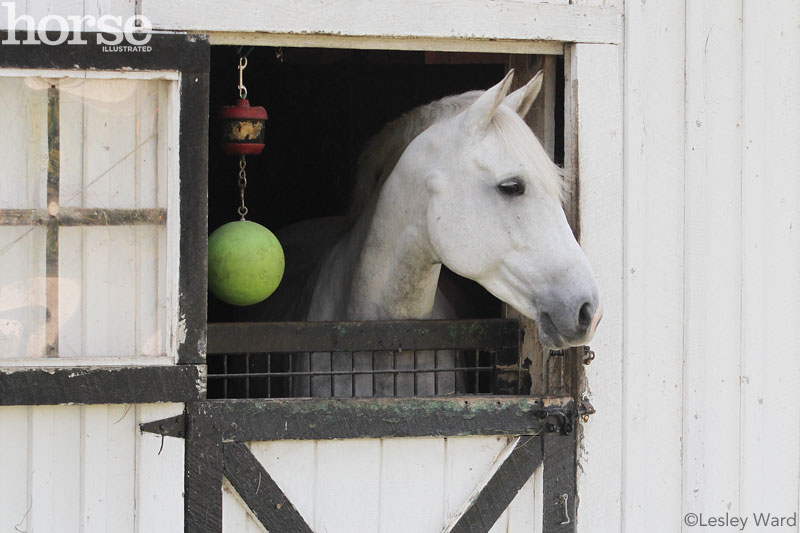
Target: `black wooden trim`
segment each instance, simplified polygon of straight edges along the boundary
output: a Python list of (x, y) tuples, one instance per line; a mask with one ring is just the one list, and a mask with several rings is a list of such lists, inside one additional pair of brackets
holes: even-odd
[(546, 413), (540, 402), (530, 397), (499, 397), (486, 397), (329, 399), (313, 399), (279, 400), (275, 399), (215, 400), (193, 403), (194, 413), (189, 423), (188, 438), (199, 438), (217, 435), (225, 441), (249, 441), (299, 439), (303, 440), (363, 438), (481, 435), (536, 435), (546, 427)]
[(176, 366), (101, 367), (39, 368), (0, 367), (0, 405), (46, 405), (76, 403), (125, 403), (178, 402), (199, 399), (205, 396), (206, 380), (204, 366), (180, 365)]
[[(46, 226), (46, 306), (47, 310), (46, 327), (46, 337), (49, 341), (46, 347), (46, 355), (50, 357), (58, 356), (59, 298), (59, 225), (57, 220), (49, 220)], [(55, 85), (48, 87), (47, 98), (48, 103), (47, 110), (48, 132), (47, 136), (48, 150), (47, 191), (46, 200), (48, 206), (57, 206), (60, 202), (60, 98), (59, 91)]]
[(291, 502), (248, 448), (242, 443), (223, 444), (224, 456), (223, 462), (225, 476), (259, 521), (270, 531), (281, 531), (297, 533), (313, 533), (312, 530)]
[(102, 225), (106, 226), (165, 225), (167, 217), (167, 210), (160, 208), (130, 209), (112, 209), (60, 207), (56, 215), (52, 216), (47, 209), (0, 209), (0, 225), (33, 226), (47, 225), (53, 220), (57, 221), (59, 226), (91, 226)]
[(179, 150), (180, 166), (180, 225), (179, 312), (186, 325), (186, 339), (178, 348), (178, 359), (181, 364), (203, 364), (206, 358), (207, 280), (208, 214), (208, 131), (210, 48), (207, 36), (171, 35), (169, 39), (180, 38), (180, 47), (169, 51), (169, 57), (178, 61), (182, 74), (181, 81)]
[[(194, 34), (170, 33), (152, 34), (147, 51), (129, 52), (119, 52), (109, 51), (110, 47), (97, 43), (96, 34), (87, 32), (81, 34), (88, 44), (64, 44), (53, 46), (42, 44), (0, 44), (0, 68), (60, 69), (77, 70), (113, 70), (170, 71), (197, 72), (199, 68), (208, 67), (203, 63), (202, 42), (208, 48), (207, 36)], [(16, 37), (20, 40), (26, 39), (27, 31), (16, 31)], [(0, 40), (6, 40), (10, 32), (3, 30), (0, 34)], [(207, 114), (207, 107), (201, 110), (201, 114)], [(55, 33), (49, 33), (52, 37), (56, 37)]]
[(485, 319), (481, 320), (466, 320), (330, 322), (240, 323), (214, 323), (208, 325), (208, 352), (213, 353), (328, 351), (363, 351), (386, 350), (473, 349), (515, 348), (519, 346), (519, 321), (510, 319)]
[(522, 436), (513, 451), (480, 492), (471, 502), (467, 510), (449, 531), (453, 533), (487, 533), (500, 516), (508, 507), (521, 489), (541, 464), (543, 460), (542, 436)]
[[(576, 446), (575, 433), (564, 435), (560, 433), (549, 433), (544, 436), (544, 461), (543, 484), (544, 502), (543, 533), (571, 533), (575, 532), (576, 500)], [(566, 495), (566, 501), (562, 498)]]
[(222, 532), (222, 497), (223, 453), (221, 441), (213, 437), (204, 439), (187, 439), (185, 443), (184, 498), (184, 532), (189, 533)]

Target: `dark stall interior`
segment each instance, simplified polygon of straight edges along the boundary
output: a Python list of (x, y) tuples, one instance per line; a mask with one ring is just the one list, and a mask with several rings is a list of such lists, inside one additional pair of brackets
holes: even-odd
[[(508, 55), (491, 54), (289, 48), (219, 46), (212, 48), (210, 102), (211, 131), (209, 153), (209, 231), (238, 218), (239, 192), (237, 181), (239, 167), (236, 157), (222, 154), (214, 118), (220, 106), (233, 104), (238, 97), (238, 58), (240, 53), (247, 55), (248, 64), (243, 75), (250, 104), (264, 106), (269, 114), (266, 147), (260, 156), (248, 156), (246, 200), (249, 211), (247, 218), (274, 230), (305, 219), (345, 214), (347, 209), (356, 160), (364, 143), (388, 122), (415, 107), (448, 95), (490, 87), (503, 77)], [(455, 280), (471, 302), (469, 318), (497, 317), (500, 313), (500, 303), (475, 283), (459, 278)], [(209, 295), (209, 322), (252, 320), (258, 310), (230, 306)]]

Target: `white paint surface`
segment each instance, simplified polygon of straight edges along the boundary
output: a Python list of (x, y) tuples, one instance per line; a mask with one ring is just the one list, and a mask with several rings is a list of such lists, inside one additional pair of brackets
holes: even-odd
[[(439, 532), (458, 513), (474, 490), (502, 461), (509, 442), (507, 438), (487, 437), (457, 437), (451, 438), (375, 439), (362, 440), (250, 442), (251, 450), (314, 531), (337, 532)], [(540, 469), (520, 491), (508, 510), (499, 518), (492, 531), (525, 532), (538, 531), (542, 511), (541, 502), (542, 478)], [(226, 494), (223, 509), (224, 531), (237, 531), (248, 523), (247, 511), (243, 509), (241, 500)]]
[(119, 405), (16, 407), (0, 407), (0, 468), (4, 481), (0, 490), (0, 531), (58, 532), (89, 532), (142, 533), (156, 531), (181, 531), (183, 527), (183, 440), (166, 437), (163, 444), (160, 436), (139, 433), (138, 424), (180, 414), (183, 404), (148, 404), (144, 405)]
[[(690, 531), (681, 524), (684, 512), (741, 513), (768, 511), (789, 514), (798, 509), (800, 469), (800, 358), (797, 325), (800, 321), (800, 179), (800, 60), (800, 4), (789, 0), (726, 2), (662, 2), (626, 1), (623, 81), (624, 171), (622, 184), (617, 178), (619, 144), (607, 136), (618, 133), (615, 86), (620, 77), (618, 55), (608, 46), (577, 45), (574, 50), (578, 90), (583, 245), (595, 268), (607, 312), (593, 345), (599, 358), (586, 370), (592, 400), (599, 411), (584, 428), (581, 454), (579, 531)], [(255, 17), (241, 14), (255, 4), (241, 3), (233, 10), (187, 8), (182, 2), (144, 2), (144, 10), (163, 26), (275, 32), (314, 31), (349, 34), (362, 46), (423, 36), (433, 46), (457, 47), (446, 36), (477, 42), (484, 35), (516, 42), (548, 37), (619, 43), (618, 22), (605, 16), (591, 34), (573, 19), (579, 8), (606, 15), (584, 4), (621, 7), (621, 0), (578, 0), (574, 4), (530, 8), (560, 14), (545, 21), (513, 20), (508, 25), (484, 23), (490, 7), (478, 3), (452, 17), (418, 16), (420, 10), (406, 2), (410, 15), (392, 19), (390, 6), (382, 18), (324, 3), (312, 16), (297, 16), (307, 5), (258, 3)], [(54, 490), (33, 475), (33, 463), (46, 470), (54, 461), (33, 453), (52, 453), (67, 460), (82, 456), (73, 425), (88, 422), (81, 407), (41, 408), (0, 408), (0, 470), (14, 481), (0, 487), (0, 524), (47, 531), (47, 522), (29, 496)], [(173, 492), (183, 451), (168, 439), (161, 457), (150, 452), (161, 439), (137, 436), (137, 485), (155, 490), (137, 496), (139, 531), (182, 529)], [(333, 473), (341, 467), (316, 461), (330, 450), (318, 450), (324, 444), (284, 442), (253, 447), (304, 516), (321, 520), (329, 513), (306, 483), (322, 469)], [(28, 144), (28, 156), (6, 144), (3, 158), (32, 184), (14, 202), (42, 202), (44, 191), (37, 183), (41, 155)], [(446, 473), (425, 485), (445, 519), (457, 503)], [(376, 443), (359, 443), (359, 455), (345, 453), (341, 460), (360, 461), (391, 471)], [(458, 455), (451, 443), (430, 443), (412, 470)], [(47, 512), (75, 521), (89, 500), (69, 496)], [(53, 480), (54, 484), (74, 475), (108, 479), (114, 472), (80, 470), (68, 465)], [(50, 422), (64, 437), (57, 451), (45, 428)], [(18, 0), (19, 12), (39, 13), (42, 5)], [(375, 523), (394, 508), (377, 505)], [(88, 421), (102, 428), (106, 412)], [(28, 138), (39, 138), (32, 126), (26, 126)], [(512, 10), (492, 20), (518, 16)], [(330, 45), (336, 36), (318, 37)], [(157, 488), (173, 495), (159, 498)], [(52, 409), (63, 409), (57, 422)]]
[(619, 414), (622, 408), (622, 371), (623, 291), (622, 282), (623, 236), (622, 215), (623, 205), (621, 83), (608, 82), (621, 77), (621, 49), (615, 45), (580, 45), (573, 46), (569, 54), (571, 78), (576, 85), (573, 90), (577, 98), (578, 171), (580, 182), (581, 239), (583, 248), (595, 272), (604, 309), (604, 316), (591, 343), (599, 358), (585, 369), (588, 386), (585, 393), (598, 409), (580, 438), (578, 481), (579, 493), (591, 493), (593, 497), (580, 500), (579, 524), (603, 524), (604, 530), (618, 532), (621, 479), (621, 427)]
[(591, 42), (620, 42), (622, 20), (619, 8), (570, 5), (563, 2), (482, 2), (410, 0), (400, 3), (391, 0), (324, 2), (305, 0), (290, 2), (279, 0), (246, 0), (226, 5), (224, 9), (212, 0), (200, 2), (184, 0), (169, 2), (144, 2), (142, 12), (159, 29), (262, 32), (293, 35), (300, 34), (320, 34), (383, 38), (456, 38), (466, 40), (496, 39), (501, 40), (585, 40)]
[[(579, 531), (697, 532), (683, 522), (685, 514), (748, 516), (753, 529), (753, 512), (790, 516), (800, 509), (800, 357), (797, 325), (800, 321), (800, 179), (800, 4), (791, 1), (627, 2), (624, 71), (624, 205), (622, 334), (599, 329), (598, 358), (586, 372), (598, 412), (585, 427), (581, 459)], [(613, 191), (596, 201), (583, 190), (594, 185), (582, 180), (583, 242), (597, 272), (603, 272), (592, 250), (604, 245), (608, 227), (591, 228), (602, 204), (620, 201)], [(621, 346), (622, 365), (615, 362), (617, 353), (603, 354), (604, 335), (610, 335), (612, 349)], [(604, 95), (607, 88), (597, 87), (595, 95)], [(775, 530), (799, 531), (795, 526)]]

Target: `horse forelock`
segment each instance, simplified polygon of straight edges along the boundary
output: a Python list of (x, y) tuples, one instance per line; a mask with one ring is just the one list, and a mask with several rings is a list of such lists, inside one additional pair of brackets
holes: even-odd
[(489, 126), (495, 130), (509, 152), (513, 153), (527, 165), (533, 173), (534, 184), (538, 186), (551, 196), (563, 203), (566, 192), (566, 183), (564, 171), (556, 165), (552, 161), (535, 135), (525, 122), (512, 109), (502, 105), (496, 111)]

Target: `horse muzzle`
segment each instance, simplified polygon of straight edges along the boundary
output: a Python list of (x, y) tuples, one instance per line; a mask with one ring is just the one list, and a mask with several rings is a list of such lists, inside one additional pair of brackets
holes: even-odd
[(586, 344), (592, 339), (597, 327), (603, 316), (603, 307), (596, 297), (583, 302), (578, 306), (569, 306), (572, 308), (560, 309), (556, 311), (544, 311), (540, 313), (538, 326), (541, 342), (548, 349), (561, 349)]

